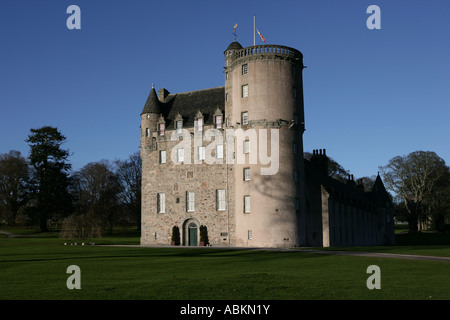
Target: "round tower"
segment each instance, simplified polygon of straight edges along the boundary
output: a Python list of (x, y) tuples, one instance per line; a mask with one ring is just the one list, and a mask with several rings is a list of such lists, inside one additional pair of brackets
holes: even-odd
[(236, 184), (235, 190), (236, 245), (241, 246), (292, 247), (303, 243), (302, 221), (304, 212), (304, 196), (303, 149), (302, 136), (304, 129), (303, 90), (302, 81), (303, 57), (300, 51), (285, 46), (275, 45), (258, 45), (244, 48), (234, 40), (225, 51), (225, 105), (228, 127), (243, 133), (243, 139), (235, 138), (235, 150), (236, 156), (243, 150), (246, 163), (239, 162), (239, 157), (235, 156), (235, 168), (234, 172)]
[(154, 148), (155, 143), (153, 138), (154, 134), (153, 134), (157, 129), (157, 125), (158, 119), (161, 113), (161, 104), (158, 97), (153, 84), (150, 92), (141, 114), (141, 154)]

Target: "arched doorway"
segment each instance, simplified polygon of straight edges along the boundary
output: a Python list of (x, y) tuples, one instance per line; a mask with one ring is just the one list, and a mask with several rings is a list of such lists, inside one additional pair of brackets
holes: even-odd
[(191, 218), (186, 220), (183, 225), (183, 245), (188, 246), (198, 246), (199, 244), (199, 224), (196, 220)]

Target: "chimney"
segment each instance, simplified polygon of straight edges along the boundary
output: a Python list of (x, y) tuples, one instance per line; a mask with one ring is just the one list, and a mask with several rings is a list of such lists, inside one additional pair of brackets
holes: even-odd
[(311, 159), (311, 161), (323, 174), (328, 175), (328, 158), (326, 155), (326, 149), (320, 149), (316, 150), (313, 150), (313, 155)]
[(356, 185), (355, 181), (354, 180), (353, 174), (349, 175), (348, 174), (348, 179), (347, 184), (353, 187), (357, 186)]
[(162, 88), (158, 90), (158, 97), (161, 102), (163, 102), (167, 97), (170, 93), (169, 91), (164, 88)]

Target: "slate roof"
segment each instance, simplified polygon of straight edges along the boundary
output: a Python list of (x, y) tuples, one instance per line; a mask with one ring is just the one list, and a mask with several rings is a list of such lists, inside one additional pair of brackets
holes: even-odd
[(204, 118), (204, 125), (213, 124), (214, 120), (213, 116), (218, 107), (225, 117), (225, 87), (223, 86), (218, 87), (181, 93), (170, 94), (161, 102), (156, 95), (156, 91), (153, 87), (142, 112), (143, 113), (153, 113), (162, 114), (166, 123), (166, 128), (174, 126), (175, 119), (179, 113), (183, 119), (183, 127), (193, 127), (197, 112), (200, 111)]
[(153, 113), (160, 114), (161, 112), (161, 108), (159, 100), (156, 91), (154, 87), (152, 87), (146, 102), (144, 106), (144, 108), (141, 114), (148, 113)]
[(317, 167), (314, 163), (304, 158), (306, 180), (307, 179), (312, 179), (316, 183), (322, 185), (332, 197), (341, 201), (352, 203), (352, 205), (359, 207), (384, 207), (389, 198), (380, 177), (378, 175), (373, 189), (369, 191), (364, 191), (359, 189), (354, 181), (350, 181), (349, 183), (344, 183), (325, 174), (320, 170)]

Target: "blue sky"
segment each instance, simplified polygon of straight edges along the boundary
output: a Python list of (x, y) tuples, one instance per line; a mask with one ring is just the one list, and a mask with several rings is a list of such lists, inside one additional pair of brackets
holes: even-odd
[[(30, 129), (49, 125), (57, 127), (67, 138), (66, 148), (72, 153), (70, 160), (75, 170), (92, 161), (124, 159), (139, 149), (140, 115), (153, 82), (157, 89), (164, 87), (173, 93), (223, 86), (223, 53), (233, 38), (233, 25), (238, 22), (237, 39), (244, 47), (253, 45), (253, 16), (267, 43), (290, 46), (302, 51), (306, 68), (303, 73), (306, 127), (304, 138), (304, 152), (326, 147), (328, 155), (357, 177), (376, 175), (379, 166), (386, 165), (391, 158), (419, 150), (434, 151), (450, 165), (450, 27), (449, 22), (450, 0), (419, 0), (401, 1), (383, 0), (253, 1), (245, 0), (234, 2), (218, 0), (201, 1), (85, 0), (1, 0), (0, 8), (0, 154), (15, 149), (27, 157), (29, 150), (25, 141)], [(81, 30), (71, 30), (66, 27), (67, 7), (74, 4), (81, 8)], [(366, 25), (368, 5), (379, 5), (381, 12), (381, 30), (369, 30)]]

